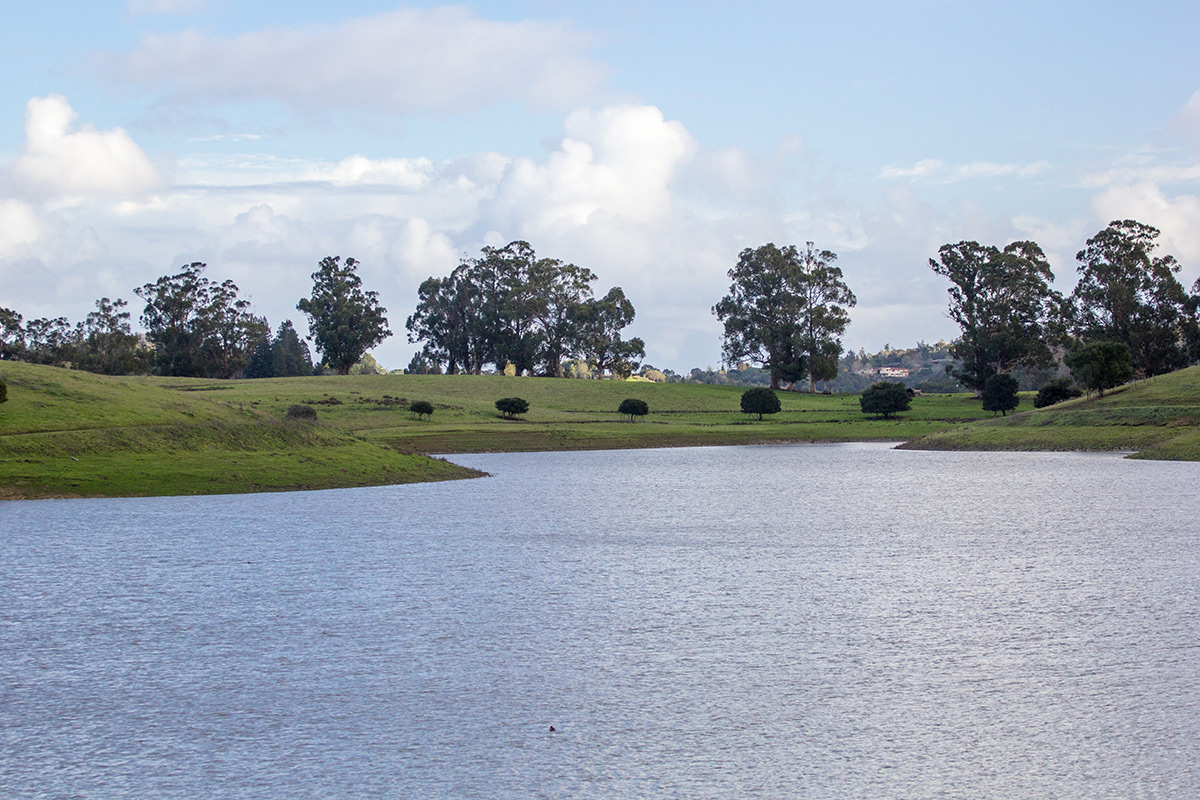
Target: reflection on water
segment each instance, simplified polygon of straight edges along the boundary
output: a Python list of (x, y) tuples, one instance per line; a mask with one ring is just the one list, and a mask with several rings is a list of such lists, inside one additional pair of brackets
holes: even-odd
[(1105, 455), (922, 453), (870, 444), (456, 456), (496, 477), (457, 483), (279, 495), (0, 504), (0, 793), (7, 797), (812, 797), (1126, 798), (1200, 796), (1200, 558), (1194, 512), (1200, 465), (1128, 461)]

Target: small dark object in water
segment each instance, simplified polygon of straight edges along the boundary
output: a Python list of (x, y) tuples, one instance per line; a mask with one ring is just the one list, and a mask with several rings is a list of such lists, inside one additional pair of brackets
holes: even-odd
[(556, 730), (554, 726), (552, 724), (549, 728), (550, 733), (551, 732), (555, 732)]

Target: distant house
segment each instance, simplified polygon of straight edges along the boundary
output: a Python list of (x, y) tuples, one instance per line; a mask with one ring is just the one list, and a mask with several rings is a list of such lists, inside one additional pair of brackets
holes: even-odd
[(910, 374), (910, 370), (906, 368), (885, 366), (876, 369), (875, 374), (882, 378), (908, 378)]

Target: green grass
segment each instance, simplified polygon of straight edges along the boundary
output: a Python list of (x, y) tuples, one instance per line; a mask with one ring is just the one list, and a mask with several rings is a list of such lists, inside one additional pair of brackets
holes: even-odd
[[(1173, 460), (1200, 460), (1200, 366), (1123, 387), (1102, 397), (1081, 398), (1049, 407), (940, 431), (907, 443), (905, 447), (914, 449), (993, 450), (1126, 450), (1134, 453), (1134, 457)], [(1032, 398), (1022, 397), (1022, 403), (1031, 402)]]
[(205, 393), (168, 388), (145, 378), (112, 378), (5, 361), (0, 370), (9, 385), (9, 402), (0, 405), (0, 499), (58, 496), (132, 496), (206, 494), (332, 488), (473, 477), (480, 473), (420, 455), (404, 453), (330, 426), (284, 420), (282, 413), (272, 414), (235, 402), (221, 402)]
[[(996, 419), (968, 394), (915, 397), (911, 410), (886, 421), (861, 414), (857, 395), (815, 395), (781, 392), (782, 411), (760, 422), (739, 412), (739, 387), (489, 376), (340, 376), (234, 381), (105, 376), (2, 361), (0, 375), (9, 382), (9, 402), (0, 405), (0, 498), (63, 496), (117, 496), (247, 492), (373, 485), (467, 477), (479, 474), (424, 455), (428, 453), (600, 449), (791, 442), (894, 441), (928, 449), (1129, 450), (1154, 458), (1200, 460), (1200, 367), (1147, 381), (1098, 399), (1072, 401), (1047, 409)], [(511, 395), (528, 399), (531, 411), (517, 420), (502, 420), (493, 403)], [(631, 423), (615, 409), (629, 396), (647, 401), (650, 416)], [(316, 422), (286, 421), (288, 406), (305, 402), (317, 410)], [(435, 409), (431, 420), (419, 420), (407, 408), (415, 400), (429, 401)], [(1032, 395), (1022, 396), (1022, 409), (1031, 407)]]

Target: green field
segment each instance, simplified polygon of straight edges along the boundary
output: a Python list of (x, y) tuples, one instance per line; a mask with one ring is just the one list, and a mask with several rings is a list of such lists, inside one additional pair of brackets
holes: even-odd
[[(345, 487), (470, 477), (478, 474), (424, 454), (801, 442), (894, 441), (931, 449), (1106, 449), (1140, 451), (1144, 457), (1200, 459), (1200, 367), (1165, 376), (1090, 401), (1078, 400), (1048, 409), (996, 419), (969, 395), (935, 395), (915, 398), (911, 410), (890, 421), (863, 416), (856, 396), (780, 392), (782, 412), (759, 422), (739, 412), (739, 387), (491, 376), (338, 376), (232, 381), (144, 377), (112, 377), (4, 361), (0, 373), (9, 383), (9, 402), (0, 405), (0, 497), (183, 495)], [(511, 395), (530, 401), (530, 412), (517, 420), (501, 420), (493, 403)], [(647, 401), (650, 415), (630, 423), (615, 410), (629, 396)], [(287, 421), (286, 410), (301, 403), (317, 410), (316, 422)], [(430, 420), (417, 420), (407, 407), (416, 399), (431, 402), (436, 410)], [(1032, 396), (1023, 396), (1021, 409), (1032, 407)]]
[[(1102, 397), (1081, 398), (1046, 408), (962, 426), (928, 435), (906, 443), (903, 447), (915, 449), (982, 450), (1103, 450), (1131, 451), (1133, 457), (1169, 460), (1200, 460), (1200, 365), (1119, 388)], [(1022, 408), (1032, 404), (1031, 397), (1022, 399)]]

